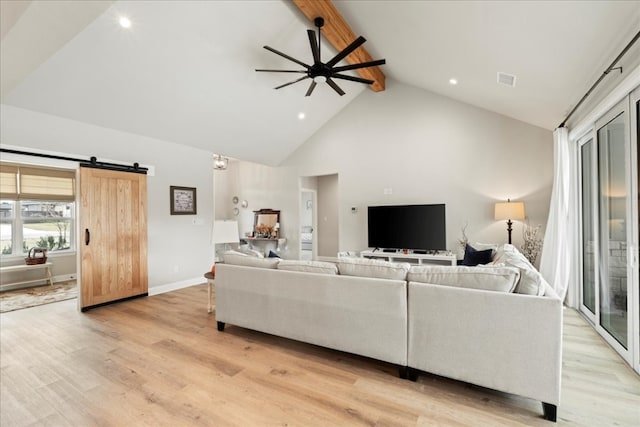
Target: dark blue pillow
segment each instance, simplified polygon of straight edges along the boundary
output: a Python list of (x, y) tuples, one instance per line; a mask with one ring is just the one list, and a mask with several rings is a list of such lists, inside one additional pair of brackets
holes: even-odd
[(469, 245), (466, 245), (464, 257), (462, 261), (462, 265), (469, 266), (476, 266), (480, 264), (486, 264), (492, 261), (492, 249), (482, 250), (479, 251)]
[(278, 254), (271, 250), (270, 249), (268, 256), (268, 258), (281, 258)]

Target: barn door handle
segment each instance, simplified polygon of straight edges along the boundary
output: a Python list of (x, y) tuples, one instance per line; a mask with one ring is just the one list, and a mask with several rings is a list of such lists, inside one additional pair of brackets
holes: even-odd
[(85, 229), (85, 245), (87, 245), (88, 246), (90, 242), (90, 233), (88, 229)]

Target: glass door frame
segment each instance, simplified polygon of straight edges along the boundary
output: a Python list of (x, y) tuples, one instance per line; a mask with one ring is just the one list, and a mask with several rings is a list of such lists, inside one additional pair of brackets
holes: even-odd
[(630, 307), (631, 313), (629, 317), (632, 321), (630, 336), (632, 343), (629, 347), (632, 352), (632, 366), (636, 372), (640, 373), (640, 263), (639, 259), (640, 233), (640, 211), (639, 200), (640, 188), (638, 167), (640, 166), (639, 149), (640, 124), (637, 120), (640, 116), (640, 86), (630, 94), (628, 108), (630, 119), (630, 164), (631, 168), (629, 189), (631, 197), (628, 232), (630, 237), (628, 253), (629, 279), (631, 284)]
[[(631, 210), (631, 204), (627, 199), (626, 208), (627, 228), (626, 226), (627, 257), (627, 349), (601, 325), (600, 303), (599, 298), (601, 288), (600, 275), (598, 270), (596, 285), (596, 321), (594, 325), (596, 330), (610, 346), (612, 346), (629, 365), (634, 366), (633, 350), (637, 339), (634, 332), (635, 328), (633, 320), (634, 314), (631, 301), (635, 299), (633, 286), (631, 286), (633, 278), (633, 271), (629, 254), (634, 241), (631, 230), (636, 228), (628, 225), (634, 221)], [(596, 121), (594, 130), (596, 144), (600, 143), (597, 138), (598, 130), (605, 126), (620, 114), (624, 116), (625, 150), (626, 187), (628, 194), (632, 194), (631, 172), (631, 154), (629, 96), (627, 96)], [(596, 249), (596, 262), (599, 269), (601, 259), (600, 246), (599, 240)], [(600, 216), (598, 212), (597, 235), (600, 239)], [(598, 206), (600, 195), (598, 191), (595, 199)]]
[[(583, 170), (584, 162), (582, 154), (582, 147), (591, 141), (591, 173), (590, 179), (591, 200), (597, 200), (597, 174), (594, 172), (597, 171), (597, 146), (596, 135), (593, 128), (579, 139), (577, 144), (578, 148), (578, 208), (579, 266), (579, 307), (580, 311), (594, 326), (598, 323), (599, 309), (599, 288), (598, 284), (599, 272), (599, 234), (593, 229), (594, 260), (595, 296), (594, 313), (584, 303), (584, 246), (583, 221), (584, 217), (583, 204)], [(591, 208), (591, 216), (593, 220), (593, 224), (599, 224), (599, 211), (596, 203), (592, 203)]]

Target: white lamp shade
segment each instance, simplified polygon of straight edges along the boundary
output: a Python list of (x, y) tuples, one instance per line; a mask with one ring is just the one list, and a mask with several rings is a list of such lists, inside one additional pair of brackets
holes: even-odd
[(525, 219), (525, 210), (523, 202), (512, 202), (500, 202), (495, 204), (495, 220), (521, 220)]
[(214, 222), (212, 239), (214, 244), (225, 243), (235, 243), (239, 242), (239, 238), (238, 225), (237, 221), (228, 221), (216, 220)]

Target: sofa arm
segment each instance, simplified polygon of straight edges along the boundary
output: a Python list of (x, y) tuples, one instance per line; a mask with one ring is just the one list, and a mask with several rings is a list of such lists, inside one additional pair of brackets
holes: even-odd
[(408, 288), (409, 327), (408, 344), (408, 363), (410, 367), (489, 388), (532, 398), (551, 405), (558, 405), (560, 400), (562, 352), (562, 301), (558, 298), (457, 288), (414, 282), (410, 282)]

